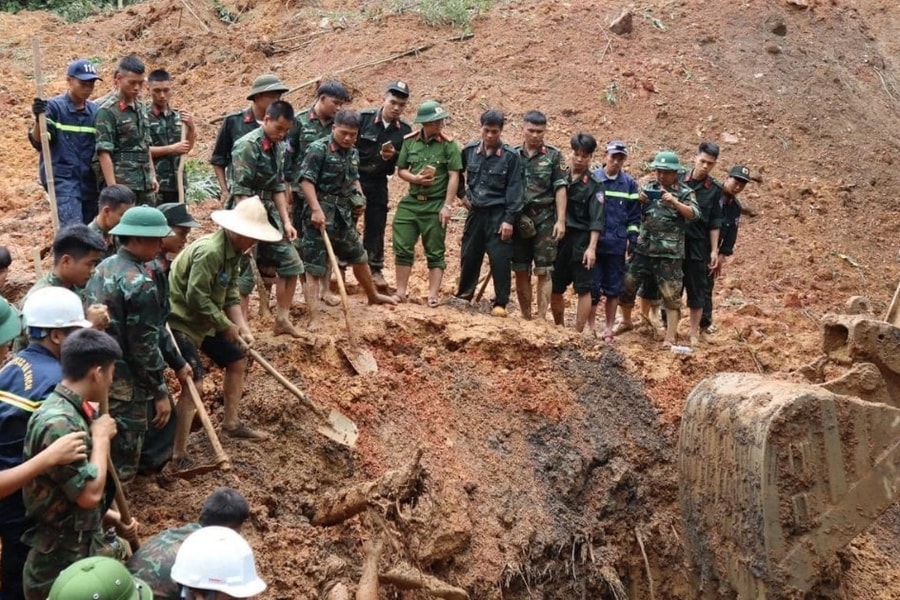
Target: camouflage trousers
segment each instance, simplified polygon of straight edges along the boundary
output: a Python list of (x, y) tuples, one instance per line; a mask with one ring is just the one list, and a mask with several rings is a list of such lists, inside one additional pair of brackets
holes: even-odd
[[(347, 264), (367, 264), (368, 256), (354, 223), (349, 206), (338, 206), (332, 202), (320, 198), (320, 203), (326, 218), (326, 229), (336, 257)], [(311, 225), (311, 212), (307, 204), (304, 211), (302, 242), (302, 254), (307, 272), (315, 277), (324, 277), (329, 261), (321, 230)]]
[(120, 560), (125, 560), (124, 545), (120, 542), (116, 549), (104, 541), (102, 529), (80, 532), (56, 530), (55, 534), (37, 535), (27, 557), (23, 573), (24, 593), (26, 600), (46, 600), (54, 582), (62, 570), (78, 560), (91, 556), (106, 556)]
[[(250, 261), (255, 260), (262, 277), (272, 277), (276, 276), (284, 278), (300, 276), (306, 271), (297, 249), (293, 243), (284, 238), (277, 242), (260, 242), (253, 248), (253, 256), (245, 255), (241, 257), (239, 274), (237, 280), (239, 291), (242, 296), (247, 296), (255, 289), (256, 282)], [(274, 228), (283, 233), (284, 229), (277, 208), (272, 200), (267, 198), (263, 202), (266, 209), (268, 221)]]
[(533, 221), (537, 233), (532, 237), (524, 240), (519, 234), (518, 229), (514, 230), (513, 241), (513, 255), (511, 263), (511, 270), (517, 272), (532, 272), (538, 276), (552, 272), (558, 249), (558, 242), (553, 239), (553, 230), (556, 220), (555, 204), (545, 206), (528, 208), (522, 213)]
[[(166, 425), (161, 430), (149, 424), (144, 438), (139, 461), (138, 472), (142, 474), (157, 473), (171, 460), (173, 452), (175, 435), (177, 426), (174, 402), (170, 398), (170, 406), (171, 410), (170, 417)], [(150, 406), (148, 411), (151, 417), (155, 417), (155, 404)]]
[(652, 257), (637, 253), (633, 257), (625, 275), (624, 290), (619, 303), (624, 306), (633, 306), (638, 288), (641, 284), (654, 285), (658, 288), (665, 308), (671, 310), (679, 310), (681, 305), (681, 293), (683, 274), (681, 258)]
[(148, 417), (153, 403), (141, 400), (129, 401), (110, 399), (110, 414), (114, 417), (117, 427), (117, 433), (111, 444), (111, 457), (120, 480), (124, 484), (131, 482), (137, 473), (145, 435), (148, 427)]

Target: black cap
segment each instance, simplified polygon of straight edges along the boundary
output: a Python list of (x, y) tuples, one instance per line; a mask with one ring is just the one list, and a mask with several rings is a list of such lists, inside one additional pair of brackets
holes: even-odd
[(165, 215), (167, 223), (171, 227), (180, 226), (192, 228), (200, 227), (200, 224), (193, 220), (187, 209), (186, 205), (181, 203), (165, 203), (156, 207)]
[(410, 93), (409, 86), (403, 81), (398, 80), (393, 82), (389, 83), (386, 89), (386, 92), (399, 96), (404, 97), (409, 97)]
[(728, 176), (747, 182), (751, 181), (749, 169), (745, 166), (741, 165), (734, 165), (728, 172)]

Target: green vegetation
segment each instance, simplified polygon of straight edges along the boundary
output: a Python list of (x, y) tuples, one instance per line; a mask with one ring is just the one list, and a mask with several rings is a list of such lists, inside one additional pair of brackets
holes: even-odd
[(470, 26), (471, 22), (477, 15), (490, 9), (493, 4), (493, 0), (392, 0), (392, 8), (396, 13), (409, 12), (417, 12), (426, 23), (431, 26), (451, 26), (466, 29)]
[(194, 203), (199, 203), (211, 198), (219, 198), (220, 194), (220, 189), (213, 170), (211, 166), (207, 163), (198, 159), (188, 159), (185, 165), (184, 173), (185, 195), (185, 201), (187, 204)]
[[(17, 12), (21, 10), (43, 10), (53, 12), (67, 21), (72, 22), (82, 20), (93, 14), (117, 8), (117, 0), (0, 0), (0, 11), (7, 12)], [(130, 0), (125, 4), (134, 4), (136, 0)]]

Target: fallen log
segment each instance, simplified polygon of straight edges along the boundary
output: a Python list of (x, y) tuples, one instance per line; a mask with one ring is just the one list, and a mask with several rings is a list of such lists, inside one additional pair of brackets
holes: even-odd
[(415, 495), (422, 472), (420, 462), (423, 450), (418, 449), (410, 463), (403, 468), (386, 472), (380, 477), (374, 480), (353, 485), (325, 495), (304, 511), (305, 515), (314, 526), (334, 526), (364, 511), (371, 505), (381, 500), (388, 500), (392, 502), (404, 502)]
[(406, 563), (401, 563), (385, 573), (379, 574), (379, 582), (383, 584), (389, 584), (401, 590), (422, 590), (434, 597), (449, 600), (469, 600), (469, 595), (464, 589), (451, 585), (433, 576), (423, 573), (418, 569)]

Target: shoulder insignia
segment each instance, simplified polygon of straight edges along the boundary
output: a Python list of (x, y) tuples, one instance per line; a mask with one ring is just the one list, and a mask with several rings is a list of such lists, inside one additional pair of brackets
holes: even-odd
[(474, 140), (467, 143), (463, 146), (464, 149), (473, 148), (477, 147), (481, 142), (479, 141), (481, 140)]
[(376, 114), (378, 109), (372, 108), (368, 108), (360, 111), (359, 111), (361, 115), (364, 114), (368, 115), (369, 114)]
[(421, 132), (421, 130), (415, 130), (410, 133), (404, 136), (403, 139), (405, 140), (418, 136)]

